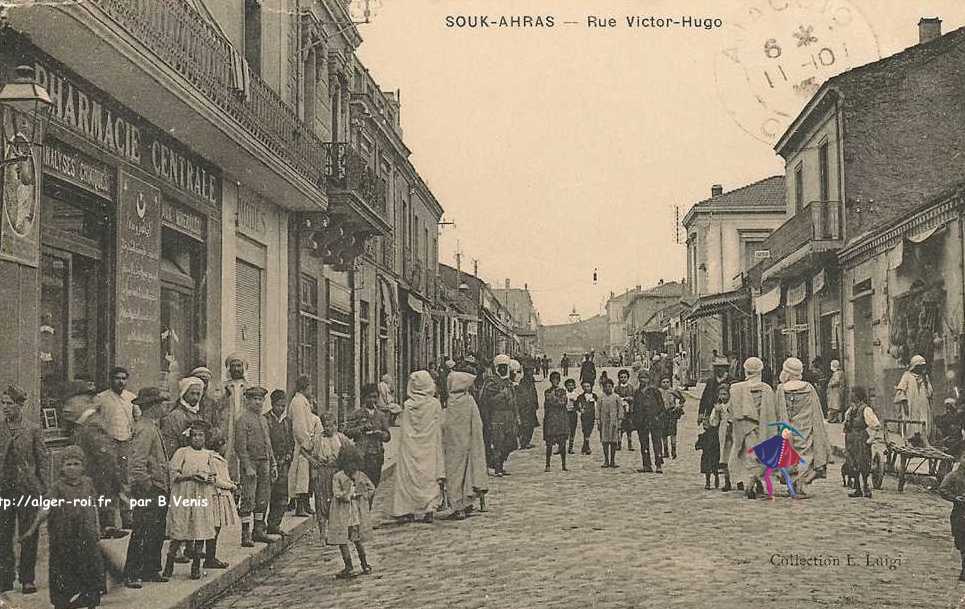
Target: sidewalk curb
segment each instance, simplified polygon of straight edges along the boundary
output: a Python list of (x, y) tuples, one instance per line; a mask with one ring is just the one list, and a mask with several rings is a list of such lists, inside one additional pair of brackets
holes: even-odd
[(187, 596), (167, 606), (167, 609), (201, 609), (230, 590), (234, 585), (251, 573), (267, 565), (313, 529), (317, 526), (315, 518), (310, 516), (304, 519), (292, 528), (282, 540), (268, 544), (258, 544), (261, 548), (241, 561), (233, 564), (218, 577), (211, 578)]

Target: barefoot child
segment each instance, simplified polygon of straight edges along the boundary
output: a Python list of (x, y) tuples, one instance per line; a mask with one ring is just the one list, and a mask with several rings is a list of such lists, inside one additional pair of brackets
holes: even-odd
[(186, 552), (192, 556), (191, 579), (201, 579), (202, 542), (215, 538), (214, 492), (217, 476), (210, 451), (204, 449), (209, 426), (204, 420), (194, 420), (190, 427), (190, 445), (177, 449), (171, 461), (172, 497), (167, 514), (166, 533), (170, 541), (163, 573), (164, 578), (172, 576), (178, 548), (184, 545), (193, 552)]
[[(710, 415), (703, 423), (704, 431), (699, 441), (702, 445), (701, 472), (705, 474), (705, 489), (710, 490), (710, 479), (713, 474), (714, 488), (720, 488), (719, 477), (721, 454), (719, 431), (720, 426), (725, 423), (727, 405), (730, 399), (729, 386), (725, 384), (718, 387), (716, 403)], [(725, 488), (729, 488), (729, 481), (725, 474)]]
[(344, 562), (344, 569), (334, 577), (344, 579), (354, 576), (351, 554), (349, 542), (355, 543), (363, 575), (371, 573), (372, 569), (367, 560), (363, 543), (371, 538), (372, 530), (369, 512), (369, 500), (375, 491), (374, 485), (361, 470), (363, 463), (361, 455), (353, 445), (342, 446), (337, 461), (338, 470), (332, 481), (332, 493), (326, 541), (327, 545), (338, 545)]
[[(564, 386), (567, 398), (566, 410), (568, 422), (568, 454), (574, 454), (573, 446), (577, 425), (578, 427), (578, 418), (577, 401), (581, 393), (577, 390), (576, 381), (571, 378), (567, 378), (564, 382)], [(567, 452), (566, 446), (560, 448), (561, 452)]]
[(99, 605), (101, 592), (106, 584), (102, 558), (98, 547), (99, 533), (97, 503), (97, 494), (91, 480), (84, 474), (86, 458), (80, 446), (72, 445), (64, 450), (59, 476), (50, 489), (51, 499), (63, 500), (47, 510), (40, 512), (32, 525), (20, 535), (18, 541), (22, 542), (35, 532), (42, 522), (47, 521), (49, 544), (49, 571), (50, 601), (55, 609), (65, 609), (69, 607), (95, 607)]
[(961, 555), (961, 568), (959, 580), (965, 582), (965, 451), (959, 458), (959, 465), (955, 471), (945, 476), (939, 488), (939, 494), (945, 499), (952, 502), (953, 506), (950, 514), (951, 530), (955, 545)]

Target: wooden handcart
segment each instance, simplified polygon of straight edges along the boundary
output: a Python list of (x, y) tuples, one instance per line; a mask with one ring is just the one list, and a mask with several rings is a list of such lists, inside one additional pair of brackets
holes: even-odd
[(918, 474), (922, 467), (927, 465), (927, 475), (936, 478), (936, 485), (940, 484), (945, 475), (950, 472), (956, 459), (952, 456), (933, 446), (913, 446), (907, 439), (919, 430), (924, 438), (925, 421), (892, 419), (883, 419), (882, 426), (884, 445), (884, 463), (879, 455), (873, 455), (873, 476), (876, 482), (875, 487), (880, 488), (878, 481), (882, 476), (882, 469), (887, 465), (890, 471), (896, 471), (898, 483), (897, 487), (899, 492), (903, 491), (907, 474)]

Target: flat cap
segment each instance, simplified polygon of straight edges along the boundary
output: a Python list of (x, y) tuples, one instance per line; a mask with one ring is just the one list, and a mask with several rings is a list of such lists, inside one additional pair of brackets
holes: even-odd
[(253, 386), (245, 389), (244, 393), (244, 397), (249, 398), (257, 398), (264, 399), (268, 392), (265, 388), (258, 386)]

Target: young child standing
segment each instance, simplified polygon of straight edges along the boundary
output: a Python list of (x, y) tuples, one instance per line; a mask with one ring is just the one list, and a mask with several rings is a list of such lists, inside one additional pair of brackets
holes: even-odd
[(238, 521), (236, 503), (234, 499), (234, 493), (238, 487), (230, 477), (228, 464), (224, 457), (215, 450), (209, 450), (210, 463), (215, 474), (212, 511), (214, 516), (215, 534), (214, 538), (207, 540), (205, 548), (205, 555), (203, 567), (207, 569), (224, 569), (228, 567), (228, 563), (220, 560), (216, 557), (217, 540), (222, 529), (236, 525)]
[(42, 522), (47, 521), (49, 544), (49, 573), (50, 601), (55, 609), (65, 609), (69, 607), (97, 607), (100, 602), (101, 591), (106, 589), (104, 566), (98, 546), (99, 534), (97, 503), (97, 493), (90, 478), (84, 475), (86, 458), (80, 446), (71, 445), (64, 450), (59, 477), (50, 487), (50, 499), (64, 500), (53, 507), (40, 512), (34, 522), (19, 537), (18, 541), (22, 542), (34, 534)]
[(569, 426), (569, 418), (567, 410), (568, 398), (566, 390), (560, 387), (560, 373), (555, 371), (550, 374), (550, 381), (551, 387), (545, 390), (544, 399), (543, 435), (546, 448), (545, 461), (545, 471), (550, 472), (550, 460), (553, 453), (553, 447), (558, 445), (562, 464), (562, 470), (566, 471), (566, 451), (565, 446), (570, 433)]
[(614, 387), (612, 379), (608, 379), (602, 386), (604, 394), (598, 407), (599, 431), (604, 451), (604, 464), (600, 467), (607, 468), (617, 468), (618, 466), (615, 462), (615, 455), (622, 433), (622, 424), (624, 408), (624, 400), (614, 392)]
[(345, 445), (340, 451), (337, 460), (338, 470), (332, 479), (332, 498), (330, 507), (326, 541), (327, 545), (338, 545), (344, 562), (344, 569), (334, 576), (339, 579), (354, 577), (351, 553), (348, 543), (354, 543), (358, 554), (363, 575), (372, 573), (372, 568), (368, 563), (363, 543), (371, 539), (372, 531), (369, 511), (370, 499), (375, 491), (375, 486), (361, 470), (363, 460), (361, 455), (354, 445)]
[(614, 389), (615, 394), (620, 398), (622, 402), (621, 425), (620, 432), (616, 443), (615, 450), (621, 450), (621, 441), (623, 434), (626, 434), (628, 450), (633, 450), (632, 439), (632, 434), (634, 430), (633, 420), (630, 416), (630, 406), (636, 389), (630, 383), (630, 372), (625, 369), (621, 369), (618, 373), (618, 383)]
[(167, 511), (166, 532), (170, 542), (162, 577), (171, 577), (179, 547), (186, 545), (192, 558), (191, 579), (201, 579), (202, 542), (216, 537), (214, 509), (214, 490), (217, 476), (211, 457), (211, 451), (205, 450), (205, 440), (210, 427), (204, 420), (194, 420), (190, 427), (190, 444), (178, 449), (171, 460), (172, 498), (178, 498), (177, 502), (171, 501)]
[(671, 387), (671, 377), (663, 377), (660, 382), (660, 390), (665, 406), (663, 454), (664, 458), (672, 457), (672, 459), (677, 459), (677, 423), (684, 413), (683, 406), (684, 398), (680, 391)]
[(571, 378), (567, 378), (564, 383), (567, 398), (566, 411), (568, 422), (568, 449), (561, 447), (560, 451), (568, 450), (568, 454), (574, 454), (573, 447), (578, 420), (577, 400), (581, 394), (577, 390), (576, 381)]
[(950, 515), (951, 530), (956, 549), (961, 553), (961, 569), (959, 577), (959, 581), (965, 581), (965, 451), (959, 458), (959, 465), (953, 472), (945, 476), (939, 488), (939, 494), (945, 499), (952, 502), (953, 506)]
[[(593, 390), (592, 383), (584, 382), (582, 386), (583, 392), (577, 399), (576, 404), (576, 408), (579, 413), (583, 437), (583, 445), (581, 450), (581, 454), (588, 455), (592, 454), (589, 442), (595, 423), (597, 397)], [(605, 378), (600, 382), (609, 382), (610, 378)]]
[[(720, 450), (719, 428), (723, 419), (726, 415), (725, 410), (730, 398), (729, 385), (719, 385), (716, 403), (709, 417), (701, 423), (703, 430), (698, 439), (698, 447), (702, 450), (700, 471), (705, 475), (705, 489), (709, 491), (711, 478), (713, 474), (714, 488), (720, 488), (719, 478)], [(725, 488), (729, 485), (725, 479)]]

